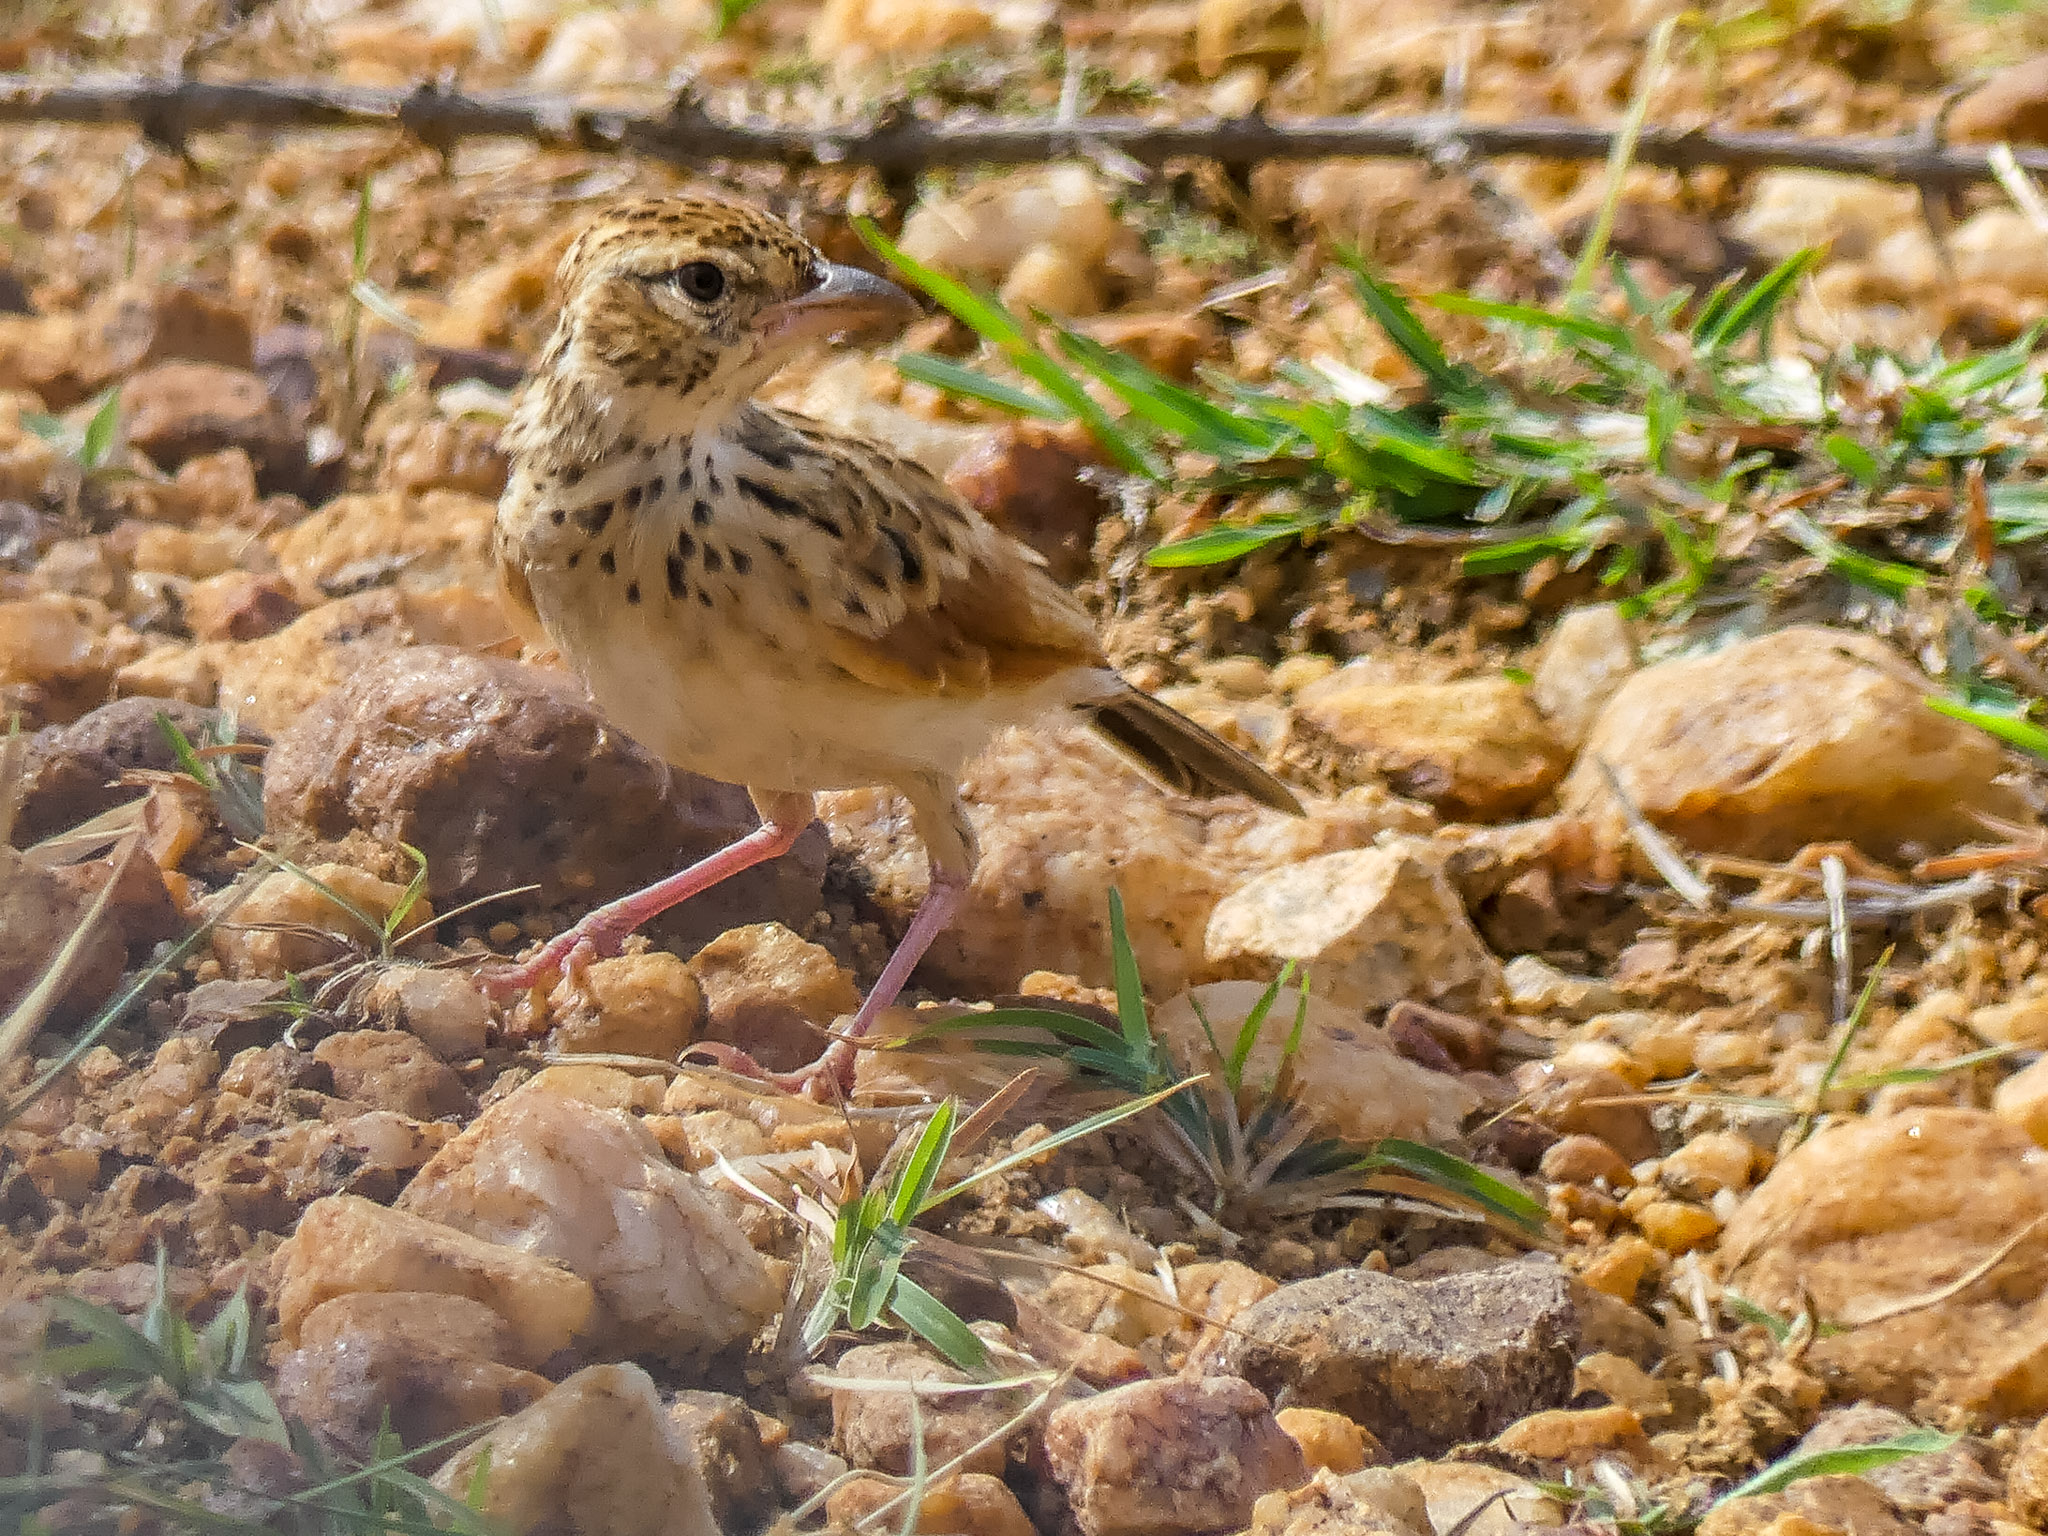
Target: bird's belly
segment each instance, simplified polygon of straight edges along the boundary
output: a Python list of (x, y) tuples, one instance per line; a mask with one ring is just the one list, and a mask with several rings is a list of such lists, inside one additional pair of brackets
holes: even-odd
[(885, 696), (798, 651), (770, 649), (719, 615), (690, 616), (671, 608), (651, 615), (641, 606), (573, 598), (535, 571), (534, 595), (544, 626), (608, 719), (649, 749), (680, 768), (722, 781), (769, 789), (806, 791), (902, 782), (914, 775), (952, 776), (999, 728), (1039, 712), (1037, 706), (991, 706), (980, 700)]

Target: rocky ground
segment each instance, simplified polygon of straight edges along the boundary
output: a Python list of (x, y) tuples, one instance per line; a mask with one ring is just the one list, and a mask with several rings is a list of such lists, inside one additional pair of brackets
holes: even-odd
[[(512, 638), (487, 559), (505, 405), (546, 326), (549, 272), (584, 217), (614, 198), (711, 181), (789, 212), (836, 257), (868, 260), (849, 218), (868, 213), (924, 261), (1056, 314), (1173, 377), (1260, 381), (1311, 359), (1399, 400), (1421, 382), (1331, 258), (1348, 241), (1399, 285), (1549, 305), (1608, 185), (1601, 167), (1508, 161), (1468, 176), (1379, 161), (1123, 177), (1113, 162), (887, 182), (861, 171), (675, 170), (494, 140), (440, 153), (384, 131), (201, 134), (173, 154), (122, 128), (0, 132), (0, 694), (20, 722), (0, 777), (0, 1514), (36, 1530), (390, 1530), (487, 1517), (511, 1531), (751, 1533), (782, 1523), (984, 1536), (1503, 1532), (1544, 1527), (1794, 1535), (2048, 1530), (2048, 990), (2041, 973), (2041, 759), (1924, 703), (1969, 664), (2017, 695), (2040, 690), (2033, 545), (1976, 536), (2048, 459), (2037, 395), (1999, 420), (1968, 484), (1850, 501), (1830, 525), (1925, 560), (1907, 582), (1769, 544), (1790, 499), (1713, 533), (1739, 583), (1656, 601), (1661, 570), (1550, 556), (1489, 575), (1441, 544), (1338, 532), (1193, 571), (1146, 566), (1153, 545), (1269, 505), (1119, 484), (1085, 433), (987, 412), (868, 357), (822, 357), (776, 381), (778, 399), (903, 444), (1043, 554), (1093, 605), (1120, 666), (1296, 783), (1309, 816), (1182, 802), (1086, 739), (1049, 730), (1002, 739), (967, 779), (983, 868), (894, 1032), (932, 1031), (991, 1001), (1113, 1024), (1112, 890), (1170, 1069), (1229, 1077), (1228, 1045), (1264, 997), (1275, 1021), (1211, 1108), (1253, 1121), (1249, 1156), (1190, 1143), (1161, 1108), (1071, 1141), (1060, 1130), (1130, 1097), (1054, 1059), (1008, 1090), (1020, 1062), (943, 1033), (865, 1057), (852, 1106), (816, 1107), (682, 1061), (702, 1041), (794, 1066), (856, 1002), (923, 890), (923, 855), (889, 794), (835, 793), (792, 854), (687, 906), (589, 979), (500, 1008), (468, 974), (753, 824), (744, 793), (677, 773), (607, 727), (568, 676)], [(987, 6), (978, 0), (763, 0), (714, 39), (710, 6), (163, 4), (40, 6), (0, 20), (0, 65), (54, 75), (101, 67), (402, 86), (434, 78), (654, 107), (686, 67), (713, 109), (835, 120), (889, 95), (1009, 111), (1424, 111), (1615, 120), (1631, 98), (1658, 7), (1349, 0)], [(1826, 250), (1787, 305), (1778, 354), (1883, 379), (1879, 354), (1981, 356), (2048, 317), (2048, 240), (1999, 186), (1944, 199), (1810, 172), (1627, 172), (1612, 247), (1654, 294)], [(1693, 12), (1647, 102), (1651, 120), (1830, 134), (1913, 132), (1940, 111), (1959, 142), (2048, 139), (2035, 8), (1814, 0)], [(910, 1143), (948, 1096), (972, 1115), (942, 1177), (992, 1174), (923, 1219), (905, 1272), (974, 1329), (979, 1367), (956, 1368), (885, 1316), (806, 1334), (834, 1212), (901, 1179)], [(1393, 1137), (1464, 1160), (1334, 1172), (1283, 1156), (1294, 1132), (1364, 1150)], [(975, 338), (941, 316), (905, 345), (967, 358)], [(1437, 328), (1482, 367), (1500, 341), (1454, 317)]]

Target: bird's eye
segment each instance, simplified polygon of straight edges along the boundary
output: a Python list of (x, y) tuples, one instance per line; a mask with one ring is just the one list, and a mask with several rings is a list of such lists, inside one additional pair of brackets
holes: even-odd
[(701, 303), (713, 303), (725, 292), (726, 276), (718, 265), (709, 261), (696, 261), (682, 265), (671, 274), (671, 282), (684, 296)]

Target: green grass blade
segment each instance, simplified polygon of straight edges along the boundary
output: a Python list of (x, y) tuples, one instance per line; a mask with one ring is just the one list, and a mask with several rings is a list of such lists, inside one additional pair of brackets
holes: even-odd
[(1446, 312), (1493, 320), (1514, 327), (1596, 344), (1626, 356), (1636, 351), (1630, 333), (1619, 325), (1568, 312), (1554, 312), (1527, 305), (1487, 300), (1466, 293), (1446, 292), (1428, 295), (1427, 303)]
[(1737, 1499), (1778, 1492), (1800, 1481), (1819, 1476), (1861, 1474), (1913, 1456), (1938, 1453), (1952, 1447), (1961, 1436), (1922, 1427), (1882, 1442), (1793, 1455), (1767, 1467), (1750, 1479), (1721, 1496), (1716, 1505)]
[(1245, 1065), (1281, 992), (1290, 984), (1297, 964), (1290, 959), (1284, 963), (1280, 973), (1263, 991), (1246, 1016), (1225, 1062), (1225, 1083), (1234, 1093), (1241, 1087)]
[(935, 1183), (939, 1169), (948, 1154), (958, 1111), (958, 1101), (949, 1097), (931, 1115), (897, 1179), (887, 1207), (887, 1220), (906, 1228), (923, 1208)]
[(1205, 567), (1237, 560), (1271, 544), (1296, 538), (1305, 533), (1329, 526), (1327, 517), (1297, 516), (1245, 525), (1221, 526), (1157, 547), (1146, 556), (1146, 565), (1164, 569)]
[(896, 368), (906, 378), (935, 387), (948, 394), (977, 401), (1019, 415), (1058, 421), (1071, 420), (1074, 412), (1059, 402), (1005, 383), (969, 366), (930, 353), (906, 353), (896, 359)]
[(95, 400), (93, 411), (83, 431), (78, 458), (79, 465), (89, 472), (103, 468), (117, 443), (120, 421), (120, 393), (118, 387), (109, 387)]
[(1285, 434), (1273, 425), (1238, 416), (1169, 381), (1133, 357), (1120, 354), (1085, 335), (1066, 328), (1056, 330), (1060, 346), (1071, 360), (1094, 375), (1140, 418), (1192, 448), (1220, 460), (1265, 456), (1274, 450)]
[(1923, 700), (1929, 708), (1941, 714), (1975, 726), (2008, 745), (2043, 759), (2048, 759), (2048, 730), (2021, 716), (1977, 707), (1937, 696), (1928, 696)]
[(1367, 1159), (1367, 1165), (1394, 1169), (1423, 1181), (1453, 1197), (1500, 1216), (1533, 1233), (1548, 1228), (1548, 1215), (1543, 1205), (1525, 1193), (1459, 1157), (1430, 1146), (1398, 1138), (1387, 1138), (1377, 1143)]
[(1124, 1042), (1134, 1057), (1149, 1056), (1154, 1046), (1146, 1011), (1142, 982), (1135, 954), (1128, 936), (1121, 893), (1112, 885), (1108, 894), (1114, 984), (1118, 1014)]
[(1202, 1080), (1197, 1077), (1186, 1079), (1094, 1114), (1024, 1148), (1011, 1152), (928, 1198), (922, 1210), (930, 1210), (958, 1196), (978, 1184), (1038, 1159), (1059, 1147), (1094, 1134), (1166, 1101)]
[[(921, 1028), (913, 1038), (922, 1039), (967, 1034), (979, 1047), (1014, 1046), (1047, 1054), (1059, 1054), (1071, 1042), (1114, 1051), (1121, 1048), (1121, 1036), (1093, 1021), (1061, 1010), (1012, 1006), (968, 1014)], [(1041, 1030), (1054, 1038), (1046, 1041), (974, 1039), (988, 1030), (1017, 1028)]]
[(1793, 541), (1827, 564), (1834, 573), (1853, 584), (1895, 599), (1902, 598), (1928, 582), (1928, 574), (1916, 567), (1868, 555), (1853, 549), (1822, 529), (1802, 513), (1795, 511), (1784, 515), (1782, 526)]
[(961, 1318), (931, 1293), (907, 1278), (899, 1278), (891, 1302), (891, 1315), (908, 1330), (922, 1339), (952, 1364), (965, 1371), (978, 1372), (985, 1370), (988, 1363), (987, 1347)]
[(1809, 248), (1792, 254), (1746, 290), (1709, 312), (1694, 328), (1694, 345), (1706, 353), (1727, 350), (1748, 335), (1766, 329), (1794, 285), (1819, 263), (1821, 252)]
[(1351, 275), (1355, 291), (1363, 307), (1387, 335), (1392, 343), (1427, 380), (1433, 396), (1442, 402), (1478, 402), (1487, 392), (1473, 371), (1452, 363), (1403, 297), (1373, 272), (1361, 253), (1350, 247), (1338, 246), (1335, 256)]

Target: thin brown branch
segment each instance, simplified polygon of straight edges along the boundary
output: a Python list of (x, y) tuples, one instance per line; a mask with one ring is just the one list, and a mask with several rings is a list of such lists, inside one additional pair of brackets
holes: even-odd
[[(1603, 161), (1612, 151), (1614, 130), (1555, 118), (1485, 124), (1446, 114), (1399, 117), (1338, 116), (1271, 121), (1259, 115), (1167, 121), (1131, 117), (1001, 118), (969, 113), (925, 119), (898, 104), (864, 120), (812, 128), (759, 118), (728, 120), (713, 117), (688, 95), (667, 110), (647, 113), (550, 97), (470, 95), (426, 85), (409, 92), (263, 82), (226, 83), (117, 77), (58, 80), (0, 74), (0, 121), (136, 126), (158, 143), (180, 148), (195, 133), (228, 130), (397, 126), (440, 149), (470, 138), (516, 138), (556, 147), (627, 153), (679, 164), (731, 161), (858, 165), (901, 174), (941, 165), (1028, 163), (1069, 156), (1109, 153), (1149, 166), (1194, 157), (1239, 164), (1347, 157), (1409, 158), (1530, 156), (1565, 161)], [(1994, 180), (1998, 174), (1988, 150), (1931, 144), (1921, 137), (1821, 139), (1785, 132), (1737, 132), (1645, 126), (1634, 149), (1636, 163), (1679, 169), (1717, 166), (1740, 170), (1788, 167), (1835, 171), (1936, 188)], [(2048, 150), (2028, 149), (2011, 157), (2020, 169), (2048, 175)]]

